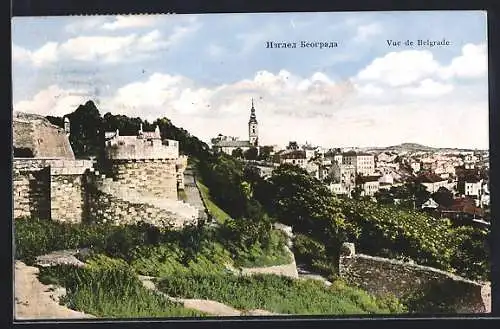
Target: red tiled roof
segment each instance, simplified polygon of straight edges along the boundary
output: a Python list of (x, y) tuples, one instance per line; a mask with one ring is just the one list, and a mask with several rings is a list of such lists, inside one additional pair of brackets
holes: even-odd
[(379, 180), (380, 178), (380, 176), (358, 176), (358, 182), (361, 184), (368, 182), (375, 182)]
[(447, 180), (433, 173), (426, 173), (421, 175), (416, 179), (419, 181), (423, 183), (433, 183), (445, 181)]
[(463, 198), (458, 198), (453, 200), (453, 204), (450, 207), (446, 208), (439, 209), (443, 212), (465, 213), (473, 215), (484, 216), (484, 210), (475, 206), (475, 201), (472, 199), (468, 197), (461, 197)]
[(282, 158), (285, 159), (305, 159), (306, 157), (306, 152), (301, 150), (295, 150), (284, 154), (282, 154)]

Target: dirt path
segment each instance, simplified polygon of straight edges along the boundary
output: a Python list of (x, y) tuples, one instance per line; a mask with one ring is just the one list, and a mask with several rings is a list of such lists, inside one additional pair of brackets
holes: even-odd
[(175, 298), (167, 295), (159, 291), (152, 280), (152, 277), (143, 276), (139, 276), (139, 278), (145, 287), (152, 290), (159, 292), (171, 301), (176, 302), (182, 303), (185, 308), (193, 309), (199, 311), (212, 315), (217, 316), (242, 316), (249, 315), (247, 316), (266, 315), (280, 315), (266, 310), (257, 309), (246, 311), (241, 311), (225, 304), (215, 301), (211, 300), (197, 299), (193, 299)]
[(482, 297), (485, 307), (486, 310), (484, 311), (487, 313), (491, 313), (491, 284), (490, 282), (486, 282), (483, 286), (481, 292)]
[(16, 320), (36, 319), (54, 319), (77, 318), (92, 318), (95, 316), (72, 310), (59, 304), (59, 299), (64, 293), (64, 289), (59, 288), (57, 289), (51, 285), (43, 285), (38, 279), (37, 274), (40, 272), (38, 268), (26, 265), (20, 261), (16, 261), (15, 266), (15, 305), (14, 303), (15, 312), (14, 316)]

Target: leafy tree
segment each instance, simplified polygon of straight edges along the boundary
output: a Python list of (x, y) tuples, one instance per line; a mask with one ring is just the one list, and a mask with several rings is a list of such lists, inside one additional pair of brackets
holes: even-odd
[(95, 156), (101, 159), (104, 154), (104, 131), (100, 114), (93, 101), (87, 101), (84, 105), (80, 105), (75, 111), (66, 116), (70, 119), (70, 127), (71, 133), (69, 137), (75, 156)]
[(340, 211), (339, 202), (329, 190), (317, 179), (311, 176), (302, 168), (288, 164), (284, 164), (277, 168), (268, 182), (261, 182), (255, 190), (255, 194), (257, 199), (267, 206), (272, 215), (278, 218), (283, 222), (293, 226), (295, 231), (306, 233), (310, 233), (314, 234), (314, 238), (331, 243), (336, 246), (341, 239), (341, 234), (345, 224), (344, 219)]
[(262, 146), (260, 149), (260, 151), (258, 157), (259, 160), (269, 161), (273, 160), (271, 158), (271, 152), (273, 151), (273, 147), (271, 146)]
[(236, 149), (232, 151), (232, 156), (238, 158), (242, 158), (244, 157), (242, 149), (238, 147), (237, 149), (236, 147)]
[(360, 199), (363, 191), (362, 187), (358, 185), (353, 189), (351, 193), (351, 197), (354, 199)]
[(258, 167), (257, 167), (253, 165), (247, 165), (244, 167), (243, 176), (244, 180), (252, 184), (252, 185), (257, 183), (261, 180), (260, 173)]
[(384, 205), (393, 205), (394, 203), (394, 197), (393, 192), (392, 194), (390, 190), (382, 189), (378, 191), (374, 195), (377, 201), (377, 203)]
[(454, 247), (455, 251), (452, 256), (451, 263), (459, 275), (475, 280), (491, 280), (490, 275), (491, 264), (490, 261), (490, 241), (491, 237), (488, 230), (467, 226), (459, 226), (450, 230), (449, 235), (453, 237)]
[(64, 128), (64, 119), (62, 117), (46, 116), (50, 123), (57, 126), (61, 128)]
[(390, 204), (394, 204), (394, 200), (396, 199), (400, 200), (400, 206), (407, 208), (413, 209), (418, 208), (429, 199), (431, 195), (423, 185), (417, 182), (411, 181), (401, 186), (391, 187), (388, 191), (384, 190), (379, 191), (375, 195), (376, 200), (381, 204), (389, 205)]
[(210, 189), (212, 196), (219, 206), (227, 212), (230, 216), (234, 218), (243, 216), (247, 199), (247, 195), (243, 188), (243, 167), (241, 162), (231, 156), (223, 154), (213, 155), (203, 161), (200, 161), (198, 168), (202, 177), (204, 182)]
[(258, 154), (258, 150), (256, 147), (252, 147), (250, 148), (244, 152), (244, 158), (247, 160), (257, 160)]

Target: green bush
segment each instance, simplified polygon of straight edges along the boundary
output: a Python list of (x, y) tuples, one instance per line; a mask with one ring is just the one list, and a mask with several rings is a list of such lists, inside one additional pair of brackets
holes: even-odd
[(240, 310), (263, 309), (276, 313), (289, 314), (320, 314), (327, 315), (356, 314), (385, 314), (406, 312), (401, 304), (388, 304), (378, 300), (359, 289), (342, 285), (334, 285), (327, 288), (322, 282), (314, 280), (295, 280), (290, 278), (271, 275), (238, 276), (230, 275), (187, 275), (171, 276), (163, 279), (158, 282), (159, 289), (169, 295), (187, 298), (206, 299), (215, 300), (232, 306)]
[(110, 256), (127, 259), (132, 250), (137, 246), (151, 245), (160, 243), (164, 241), (175, 241), (180, 239), (182, 233), (164, 231), (148, 224), (140, 223), (135, 225), (119, 226), (108, 224), (89, 224), (83, 223), (79, 224), (63, 223), (47, 220), (41, 220), (32, 218), (16, 219), (14, 232), (15, 238), (15, 251), (16, 259), (28, 261), (38, 256), (57, 250), (83, 248), (88, 248), (97, 253), (104, 253)]
[(434, 267), (449, 271), (471, 279), (481, 280), (488, 279), (490, 270), (488, 238), (488, 231), (471, 227), (453, 227), (448, 219), (438, 219), (417, 211), (401, 209), (396, 206), (381, 205), (370, 201), (360, 201), (344, 200), (342, 205), (346, 220), (349, 224), (356, 227), (358, 231), (356, 235), (351, 234), (349, 240), (355, 243), (359, 252), (375, 255), (406, 260), (411, 259), (420, 264)]
[(168, 301), (165, 297), (158, 293), (145, 288), (133, 271), (124, 261), (109, 258), (99, 255), (89, 261), (88, 266), (81, 268), (71, 266), (61, 265), (55, 267), (41, 268), (40, 273), (40, 280), (45, 283), (53, 283), (64, 286), (67, 290), (67, 295), (60, 301), (70, 308), (100, 317), (118, 317), (123, 318), (156, 317), (193, 316), (204, 316), (204, 314), (187, 309), (179, 304)]
[(332, 251), (327, 251), (325, 244), (306, 235), (302, 234), (296, 234), (294, 238), (294, 243), (293, 243), (296, 262), (300, 264), (304, 265), (313, 271), (324, 276), (329, 277), (336, 276), (338, 267), (336, 261), (337, 253), (333, 253)]
[[(416, 211), (402, 210), (394, 206), (380, 205), (370, 201), (357, 201), (345, 200), (342, 205), (346, 220), (359, 228), (359, 235), (349, 239), (356, 243), (357, 250), (372, 255), (394, 256), (405, 255), (420, 264), (436, 267), (445, 270), (452, 270), (451, 261), (454, 250), (452, 246), (452, 237), (449, 233), (450, 227), (446, 222), (435, 219), (425, 214)], [(391, 255), (386, 255), (389, 250)]]
[(232, 260), (229, 253), (220, 244), (212, 243), (211, 245), (203, 247), (194, 259), (190, 259), (184, 263), (185, 256), (184, 255), (185, 251), (175, 244), (164, 244), (156, 246), (149, 246), (139, 247), (134, 250), (130, 256), (130, 264), (139, 274), (159, 277), (189, 273), (205, 274), (222, 272), (226, 270), (225, 264), (232, 265)]

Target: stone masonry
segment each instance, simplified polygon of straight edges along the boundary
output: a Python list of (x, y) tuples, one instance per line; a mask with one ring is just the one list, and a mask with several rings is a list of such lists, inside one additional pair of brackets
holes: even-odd
[(36, 217), (42, 219), (50, 219), (68, 222), (80, 222), (84, 216), (85, 202), (84, 198), (85, 188), (83, 184), (83, 174), (92, 166), (92, 162), (88, 160), (46, 159), (22, 159), (16, 158), (13, 162), (13, 186), (14, 218), (26, 217)]
[(177, 180), (176, 159), (138, 160), (133, 159), (131, 160), (113, 160), (113, 170), (111, 175), (115, 181), (127, 188), (146, 194), (171, 199), (177, 199)]
[(380, 257), (376, 257), (355, 253), (353, 244), (344, 244), (339, 263), (339, 275), (349, 283), (357, 286), (375, 295), (381, 296), (391, 294), (399, 298), (403, 298), (410, 295), (423, 292), (428, 293), (432, 291), (439, 294), (439, 299), (456, 313), (478, 313), (485, 312), (485, 307), (481, 293), (482, 286), (478, 283), (434, 268)]
[(69, 132), (52, 125), (44, 117), (20, 113), (14, 121), (14, 148), (19, 151), (13, 162), (13, 190), (14, 218), (29, 217), (73, 223), (79, 223), (83, 221), (100, 222), (110, 222), (118, 225), (146, 222), (159, 226), (167, 226), (181, 227), (189, 222), (196, 222), (198, 218), (198, 209), (178, 200), (177, 190), (184, 187), (183, 172), (187, 164), (187, 157), (179, 156), (178, 141), (162, 140), (158, 128), (153, 132), (142, 132), (142, 126), (137, 136), (120, 136), (118, 131), (106, 134), (107, 140), (105, 146), (109, 164), (109, 177), (100, 173), (93, 160), (75, 159), (68, 138)]

